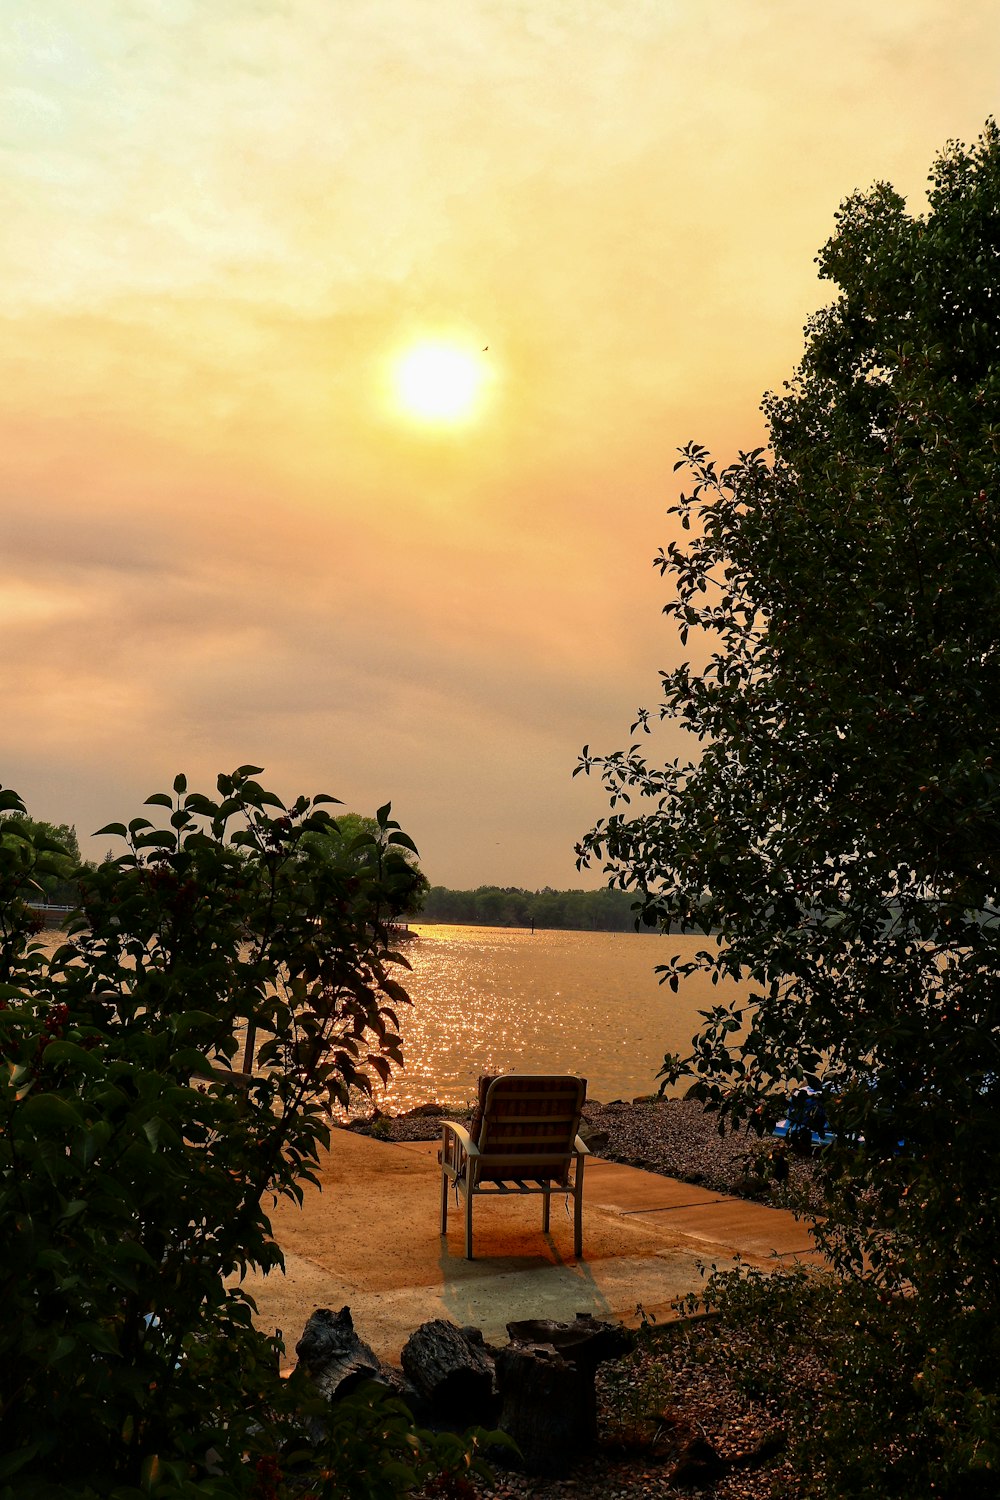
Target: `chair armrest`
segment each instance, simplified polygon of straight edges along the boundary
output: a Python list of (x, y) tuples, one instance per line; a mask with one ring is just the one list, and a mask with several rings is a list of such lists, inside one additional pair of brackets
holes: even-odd
[(575, 1141), (573, 1149), (576, 1154), (582, 1156), (591, 1154), (588, 1147), (579, 1135), (576, 1135)]
[(456, 1123), (445, 1121), (442, 1123), (443, 1141), (447, 1140), (449, 1132), (455, 1136), (468, 1155), (479, 1155), (479, 1148), (472, 1142), (470, 1134), (466, 1128)]
[(479, 1148), (472, 1142), (470, 1134), (466, 1128), (453, 1122), (442, 1121), (442, 1144), (438, 1159), (453, 1172), (460, 1172), (463, 1157), (474, 1158), (480, 1155)]

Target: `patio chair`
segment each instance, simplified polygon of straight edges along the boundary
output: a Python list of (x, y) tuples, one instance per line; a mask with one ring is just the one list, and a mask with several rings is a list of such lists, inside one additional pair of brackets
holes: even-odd
[(543, 1200), (542, 1232), (549, 1233), (551, 1192), (570, 1194), (574, 1199), (574, 1254), (582, 1259), (582, 1199), (586, 1146), (577, 1134), (586, 1093), (586, 1080), (564, 1075), (513, 1075), (480, 1077), (476, 1110), (469, 1128), (443, 1121), (441, 1205), (441, 1235), (447, 1232), (448, 1192), (452, 1184), (465, 1199), (465, 1256), (473, 1260), (473, 1202), (477, 1196), (539, 1194)]

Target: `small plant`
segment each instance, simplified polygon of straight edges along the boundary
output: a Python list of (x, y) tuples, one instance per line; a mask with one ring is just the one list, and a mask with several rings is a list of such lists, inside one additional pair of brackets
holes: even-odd
[(634, 1347), (628, 1355), (603, 1367), (601, 1376), (602, 1406), (605, 1422), (604, 1437), (613, 1445), (653, 1447), (662, 1435), (666, 1410), (671, 1397), (672, 1386), (668, 1367), (657, 1349), (654, 1331), (655, 1320), (640, 1304), (636, 1310), (640, 1318)]

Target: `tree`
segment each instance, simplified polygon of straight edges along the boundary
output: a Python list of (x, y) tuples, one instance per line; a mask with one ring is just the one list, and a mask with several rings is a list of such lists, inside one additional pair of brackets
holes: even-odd
[[(51, 955), (34, 942), (20, 890), (39, 857), (17, 795), (0, 791), (0, 806), (21, 818), (0, 843), (0, 928), (4, 935), (0, 998), (0, 1245), (0, 1283), (5, 1311), (0, 1331), (0, 1494), (23, 1497), (292, 1494), (308, 1491), (317, 1468), (340, 1472), (322, 1490), (331, 1496), (409, 1494), (436, 1451), (405, 1414), (365, 1397), (353, 1414), (332, 1422), (326, 1456), (283, 1460), (304, 1442), (293, 1395), (278, 1378), (276, 1345), (252, 1326), (252, 1304), (234, 1279), (245, 1267), (280, 1268), (265, 1205), (283, 1195), (300, 1199), (328, 1135), (328, 1108), (400, 1061), (395, 1007), (407, 1001), (379, 912), (385, 908), (380, 871), (312, 854), (309, 838), (328, 829), (330, 797), (300, 798), (287, 807), (245, 767), (219, 779), (216, 798), (189, 790), (183, 777), (146, 804), (162, 811), (159, 827), (144, 816), (100, 831), (124, 841), (125, 852), (83, 876), (81, 913), (65, 943)], [(355, 1469), (359, 1444), (369, 1458)]]
[(418, 863), (418, 852), (412, 841), (390, 817), (391, 805), (386, 803), (372, 818), (353, 813), (341, 813), (321, 832), (307, 834), (305, 843), (312, 854), (340, 864), (351, 864), (360, 871), (377, 872), (383, 893), (384, 913), (390, 920), (417, 914), (421, 910), (430, 886)]
[(12, 840), (26, 842), (47, 857), (35, 865), (32, 887), (25, 890), (25, 900), (73, 906), (77, 895), (76, 881), (82, 862), (75, 826), (51, 823), (14, 812), (7, 812), (0, 819), (0, 838), (10, 844)]
[(446, 923), (535, 927), (543, 929), (626, 931), (634, 929), (635, 920), (630, 897), (625, 893), (608, 889), (556, 891), (549, 888), (534, 892), (515, 888), (480, 887), (473, 891), (457, 891), (434, 885), (429, 888), (423, 910), (424, 920)]
[[(632, 891), (646, 924), (698, 926), (714, 938), (690, 965), (674, 960), (662, 974), (675, 991), (693, 967), (746, 980), (751, 999), (717, 1004), (674, 1076), (685, 1076), (725, 1121), (767, 1128), (791, 1085), (822, 1087), (840, 1143), (820, 1163), (830, 1217), (823, 1235), (843, 1277), (864, 1277), (872, 1316), (894, 1350), (880, 1471), (870, 1491), (832, 1473), (829, 1494), (920, 1492), (979, 1494), (997, 1480), (1000, 1293), (996, 1245), (1000, 1190), (992, 1165), (1000, 1144), (1000, 785), (995, 764), (1000, 673), (1000, 134), (992, 121), (972, 149), (952, 143), (932, 168), (926, 213), (912, 215), (889, 185), (847, 199), (818, 264), (838, 295), (807, 327), (804, 357), (791, 383), (763, 402), (771, 443), (722, 470), (694, 443), (681, 450), (693, 486), (672, 510), (690, 539), (661, 551), (657, 566), (674, 587), (664, 611), (703, 655), (663, 675), (659, 718), (676, 721), (699, 742), (696, 755), (654, 765), (636, 736), (626, 751), (581, 759), (604, 776), (613, 810), (580, 844), (581, 859), (605, 858), (610, 881)], [(632, 731), (651, 732), (657, 716), (641, 710)], [(878, 1307), (888, 1297), (893, 1329)]]

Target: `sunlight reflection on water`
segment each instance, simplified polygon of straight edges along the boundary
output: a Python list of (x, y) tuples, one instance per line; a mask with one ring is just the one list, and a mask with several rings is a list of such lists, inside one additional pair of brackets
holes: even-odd
[(378, 1107), (396, 1112), (430, 1100), (459, 1105), (473, 1099), (479, 1073), (509, 1071), (578, 1073), (588, 1078), (589, 1096), (606, 1101), (654, 1091), (665, 1051), (686, 1052), (698, 1023), (697, 1012), (719, 1001), (719, 992), (698, 976), (677, 997), (659, 983), (654, 968), (679, 952), (688, 956), (711, 941), (701, 937), (489, 928), (416, 923), (411, 926), (418, 938), (405, 949), (414, 971), (401, 977), (415, 1004), (400, 1015), (405, 1067), (378, 1096)]
[[(404, 948), (413, 972), (396, 971), (414, 1004), (399, 1011), (405, 1068), (393, 1074), (385, 1091), (375, 1083), (377, 1107), (396, 1113), (430, 1101), (462, 1106), (474, 1099), (477, 1077), (484, 1072), (568, 1072), (588, 1078), (588, 1097), (605, 1101), (654, 1092), (664, 1052), (688, 1053), (700, 1011), (718, 1003), (722, 994), (701, 974), (688, 980), (678, 996), (659, 984), (654, 968), (677, 954), (689, 957), (713, 941), (702, 936), (511, 929), (411, 923), (416, 939)], [(64, 934), (46, 931), (40, 940), (49, 954), (64, 941)], [(352, 1108), (366, 1113), (370, 1105), (360, 1096)]]

